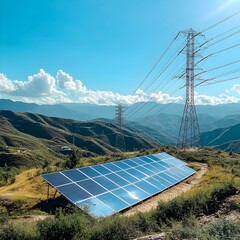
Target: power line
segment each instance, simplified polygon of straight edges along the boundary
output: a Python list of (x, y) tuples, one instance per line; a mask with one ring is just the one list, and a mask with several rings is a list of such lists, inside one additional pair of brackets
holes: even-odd
[[(151, 85), (156, 82), (156, 81), (165, 70), (173, 63), (180, 54), (184, 51), (185, 47), (185, 45), (178, 53), (171, 62), (170, 60), (168, 62), (170, 61), (170, 63), (168, 65), (166, 63), (165, 66), (167, 65), (162, 72), (158, 74), (158, 75), (151, 83)], [(148, 104), (149, 104), (149, 102), (145, 102), (144, 104), (140, 106), (136, 109), (130, 114), (130, 119), (133, 116), (142, 109)], [(160, 86), (164, 83), (162, 82), (161, 81)], [(175, 78), (175, 74), (174, 77), (171, 79), (170, 80), (174, 79)], [(149, 89), (150, 84), (148, 87)], [(180, 87), (179, 90), (181, 89)]]
[(220, 78), (225, 76), (230, 75), (232, 74), (240, 71), (240, 69), (237, 69), (230, 71), (226, 73), (223, 73), (219, 75), (209, 79), (207, 79), (195, 85), (195, 87), (196, 87), (203, 84), (203, 83), (215, 80), (215, 79)]
[[(240, 10), (235, 13), (227, 17), (212, 25), (208, 27), (202, 31), (194, 34), (192, 37), (193, 38), (194, 38), (201, 35), (203, 33), (210, 30), (211, 29), (219, 25), (235, 16), (239, 14), (240, 14)], [(185, 49), (187, 45), (185, 45), (185, 48), (184, 46), (183, 50)], [(199, 51), (198, 49), (197, 52)]]
[(211, 29), (219, 25), (235, 16), (239, 14), (240, 14), (240, 10), (231, 15), (227, 17), (222, 20), (221, 20), (214, 24), (208, 27), (201, 32), (202, 33), (203, 33), (210, 30)]
[[(176, 59), (176, 54), (175, 52), (172, 56), (163, 67), (163, 69), (166, 69), (164, 70), (160, 70), (155, 76), (152, 81), (151, 83), (153, 83), (163, 74), (168, 67), (167, 67), (169, 64), (170, 67), (169, 63), (171, 63)], [(181, 43), (180, 46), (178, 48), (180, 47), (181, 50), (178, 52), (177, 56), (179, 56), (179, 52), (181, 52), (182, 48), (181, 46), (183, 45)], [(147, 91), (147, 89), (144, 90)]]
[(217, 81), (213, 82), (207, 83), (201, 86), (203, 86), (212, 85), (218, 83), (230, 81), (240, 79), (240, 76), (236, 76), (238, 77), (235, 77), (227, 79)]
[(161, 60), (166, 54), (178, 37), (179, 36), (179, 32), (174, 38), (166, 49), (160, 57), (159, 57), (157, 61), (152, 68), (147, 74), (145, 77), (133, 93), (132, 96), (136, 94), (137, 90), (141, 87), (146, 80), (154, 70)]
[(206, 70), (195, 75), (195, 77), (201, 74), (202, 74), (213, 71), (219, 69), (232, 65), (237, 63), (240, 62), (240, 60), (239, 60), (226, 64), (222, 65), (208, 70)]
[[(152, 112), (156, 109), (158, 108), (156, 107), (160, 107), (158, 105), (154, 105), (156, 106), (152, 106), (149, 110), (148, 108), (148, 115), (152, 114), (150, 113)], [(158, 113), (159, 112), (160, 112), (167, 108), (168, 106), (169, 108), (169, 103), (166, 103), (162, 108), (158, 109)], [(176, 88), (178, 89), (174, 89), (176, 90), (171, 93), (172, 94), (173, 94), (177, 93), (180, 89), (181, 88)], [(138, 118), (142, 118), (145, 114), (143, 113), (139, 116), (138, 117)], [(185, 96), (184, 95), (184, 94), (180, 96), (181, 97)]]
[[(156, 106), (153, 106), (147, 110), (148, 114), (149, 114), (155, 109), (159, 106), (158, 105), (154, 105)], [(179, 87), (173, 91), (168, 94), (171, 95), (172, 95), (176, 93), (180, 90), (181, 90), (181, 87)], [(168, 106), (170, 106), (166, 104), (164, 107), (159, 109), (159, 111), (163, 110), (164, 109)], [(137, 117), (140, 118), (144, 116), (146, 114), (143, 113), (139, 116)], [(146, 104), (149, 102), (146, 102), (143, 106), (143, 107), (147, 105)]]
[(222, 38), (219, 40), (209, 45), (207, 45), (206, 48), (205, 46), (203, 50), (205, 50), (212, 46), (213, 46), (229, 38), (238, 34), (239, 32), (240, 34), (240, 30), (239, 30), (235, 32), (223, 38)]
[(240, 46), (240, 44), (235, 44), (237, 45), (234, 45), (230, 47), (224, 49), (211, 54), (209, 55), (212, 56), (213, 56), (221, 53), (229, 50), (236, 47)]
[[(148, 104), (150, 103), (148, 102), (143, 103), (141, 106), (140, 106), (137, 108), (132, 111), (134, 112), (130, 112), (132, 113), (127, 117), (130, 118), (136, 114), (138, 112), (144, 107)], [(177, 72), (175, 71), (171, 76), (169, 79), (170, 80), (174, 79), (178, 71)], [(154, 91), (156, 92), (159, 88), (161, 85), (161, 83)], [(169, 75), (168, 76), (169, 78)], [(166, 81), (166, 78), (165, 79)]]
[[(161, 87), (163, 89), (165, 89), (163, 88), (171, 82), (169, 81), (164, 81), (166, 82), (162, 81), (154, 90), (153, 92), (155, 92)], [(183, 63), (181, 66), (180, 64), (180, 71), (179, 70), (175, 71), (175, 73), (172, 78), (172, 79), (176, 78), (180, 79), (180, 77), (177, 77), (177, 74), (182, 71), (184, 68), (183, 69), (184, 65)], [(171, 74), (170, 72), (169, 76)]]
[(198, 61), (195, 65), (196, 66), (201, 62), (209, 58), (210, 57), (217, 55), (223, 52), (227, 51), (236, 47), (240, 46), (240, 44), (237, 44), (232, 46), (218, 51), (210, 54), (204, 57)]
[(239, 25), (235, 26), (235, 27), (228, 30), (210, 39), (206, 41), (200, 45), (199, 44), (199, 48), (200, 48), (206, 44), (224, 35), (227, 33), (228, 33), (240, 27), (240, 25)]
[(170, 62), (168, 60), (168, 64), (165, 65), (163, 70), (160, 72), (158, 74), (152, 81), (148, 86), (146, 90), (144, 91), (147, 91), (159, 78), (168, 68), (176, 59), (179, 55), (178, 53)]
[[(194, 38), (211, 29), (219, 25), (240, 13), (240, 9), (239, 11), (227, 17), (208, 27), (202, 31), (197, 33), (192, 34), (192, 38)], [(203, 58), (194, 65), (194, 67), (204, 60), (212, 56), (216, 55), (234, 48), (240, 45), (240, 44), (236, 44), (236, 45), (220, 50), (209, 55)], [(198, 51), (194, 52), (194, 54), (198, 52), (201, 48), (201, 47), (210, 42), (238, 28), (240, 25), (237, 26), (226, 31), (209, 40), (204, 43), (200, 45)], [(239, 33), (240, 31), (237, 31), (223, 38), (222, 38), (216, 42), (213, 43), (206, 47), (205, 49), (210, 47), (233, 36)], [(139, 86), (134, 93), (135, 94), (140, 87), (141, 87), (143, 83), (149, 76), (151, 74), (158, 64), (159, 63), (155, 64), (153, 68), (142, 83)], [(160, 76), (157, 75), (150, 83), (147, 88), (148, 89), (153, 85)], [(179, 53), (179, 54), (184, 51), (187, 45), (188, 44), (186, 44)], [(164, 84), (164, 82), (161, 82), (160, 85)], [(175, 38), (175, 39), (178, 37), (179, 33), (178, 34)], [(138, 100), (136, 99), (135, 99), (134, 103)], [(204, 71), (204, 73), (207, 72), (209, 71)], [(233, 63), (231, 64), (233, 64), (237, 62), (237, 61)], [(185, 73), (181, 76), (183, 77)], [(144, 105), (145, 106), (147, 103), (144, 104)], [(173, 43), (169, 44), (172, 45)], [(176, 58), (175, 56), (174, 61)], [(140, 109), (143, 108), (142, 106)], [(160, 61), (162, 58), (159, 60)], [(198, 74), (199, 75), (202, 73)], [(182, 88), (178, 89), (179, 90)], [(136, 109), (135, 112), (136, 114)]]
[(177, 58), (179, 55), (178, 53), (173, 59), (169, 59), (169, 61), (164, 65), (163, 70), (162, 70), (159, 72), (158, 73), (154, 78), (149, 84), (145, 90), (145, 92), (148, 91), (151, 86), (153, 86), (153, 85), (159, 78), (171, 65)]
[[(159, 79), (159, 78), (170, 66), (177, 58), (179, 55), (179, 51), (178, 54), (174, 56), (173, 54), (173, 60), (172, 57), (168, 60), (168, 62), (164, 65), (163, 70), (162, 70), (159, 72), (157, 74), (149, 84), (145, 90), (144, 88), (145, 92)], [(135, 99), (132, 104), (136, 103), (136, 102), (139, 98), (139, 97)], [(129, 109), (129, 108), (125, 111), (127, 112)]]

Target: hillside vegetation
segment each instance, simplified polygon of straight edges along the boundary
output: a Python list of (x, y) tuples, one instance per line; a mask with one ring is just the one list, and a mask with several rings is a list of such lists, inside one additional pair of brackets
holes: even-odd
[[(179, 104), (166, 104), (164, 105), (153, 102), (149, 102), (147, 108), (142, 110), (143, 103), (136, 103), (128, 107), (128, 110), (125, 114), (125, 127), (130, 127), (129, 131), (139, 135), (144, 135), (163, 145), (176, 145), (183, 111), (183, 105)], [(0, 102), (0, 110), (9, 110), (21, 112), (29, 112), (34, 113), (33, 115), (43, 114), (47, 116), (56, 117), (52, 119), (69, 118), (77, 120), (92, 121), (95, 123), (100, 122), (93, 119), (102, 119), (101, 121), (106, 128), (113, 128), (110, 125), (113, 122), (115, 110), (115, 106), (108, 106), (89, 104), (78, 104), (74, 103), (51, 105), (40, 105), (29, 103), (17, 102), (1, 99)], [(209, 140), (207, 135), (211, 131), (221, 134), (221, 129), (226, 128), (231, 128), (235, 125), (240, 124), (240, 115), (238, 113), (240, 109), (240, 104), (225, 104), (223, 105), (212, 106), (206, 105), (200, 106), (196, 106), (197, 110), (200, 128), (201, 132), (202, 132), (203, 146), (211, 146), (216, 148), (220, 148), (224, 150), (232, 149), (232, 151), (238, 151), (240, 145), (231, 144), (232, 141), (239, 140), (239, 136), (237, 140), (233, 135), (229, 137), (229, 146), (224, 145), (223, 147), (220, 145), (227, 143), (227, 141), (216, 143), (210, 143), (213, 139)], [(109, 151), (117, 151), (108, 146), (115, 148), (115, 140), (110, 140), (107, 135), (108, 145), (98, 141), (91, 142), (91, 140), (84, 142), (80, 139), (78, 145), (87, 145), (87, 149), (91, 147), (91, 152), (97, 152), (103, 154)], [(72, 129), (66, 130), (70, 132), (70, 136), (66, 137), (60, 139), (60, 142), (68, 143), (72, 143)], [(135, 114), (130, 114), (138, 109), (142, 109)], [(58, 138), (58, 136), (54, 136), (54, 140)], [(149, 111), (149, 109), (154, 109), (154, 111)], [(221, 136), (217, 135), (214, 139)], [(134, 144), (139, 145), (136, 141)], [(109, 126), (105, 123), (109, 122)], [(100, 134), (104, 135), (104, 131)], [(153, 147), (149, 145), (145, 147)], [(82, 127), (85, 128), (84, 124)]]
[(228, 127), (223, 128), (219, 128), (215, 130), (207, 132), (201, 134), (202, 144), (205, 146), (210, 146), (224, 150), (228, 151), (232, 151), (239, 152), (240, 146), (240, 124), (236, 124), (236, 125)]
[[(150, 234), (163, 234), (166, 240), (199, 238), (203, 240), (230, 239), (236, 238), (240, 233), (239, 223), (240, 219), (239, 214), (234, 218), (230, 217), (232, 211), (237, 212), (240, 208), (240, 199), (238, 191), (240, 187), (240, 155), (233, 152), (228, 153), (220, 150), (206, 149), (193, 149), (182, 151), (175, 147), (163, 147), (152, 148), (156, 143), (141, 133), (141, 129), (135, 130), (127, 128), (123, 131), (127, 150), (132, 152), (123, 153), (115, 146), (116, 135), (119, 131), (118, 127), (111, 122), (95, 121), (87, 122), (58, 118), (54, 118), (32, 113), (16, 113), (9, 111), (0, 111), (0, 122), (1, 126), (0, 143), (0, 221), (2, 225), (0, 229), (0, 240), (10, 239), (33, 240), (51, 239), (118, 240), (132, 239)], [(208, 165), (208, 170), (193, 188), (169, 201), (165, 202), (159, 202), (157, 207), (148, 212), (140, 213), (130, 216), (124, 216), (120, 213), (104, 219), (97, 219), (83, 211), (72, 207), (58, 192), (55, 196), (55, 189), (50, 189), (50, 200), (46, 203), (47, 184), (41, 179), (41, 174), (71, 168), (66, 164), (72, 156), (64, 155), (58, 151), (64, 145), (68, 145), (74, 148), (77, 160), (74, 166), (79, 167), (119, 160), (152, 153), (166, 152), (186, 162), (197, 170), (201, 164)], [(205, 143), (211, 146), (218, 147), (233, 143), (235, 149), (238, 144), (237, 136), (238, 130), (238, 124), (234, 128), (230, 127), (210, 132), (205, 136), (211, 144)], [(211, 223), (202, 222), (211, 216), (215, 216)], [(140, 124), (140, 128), (145, 128), (150, 132), (149, 128)], [(229, 140), (229, 134), (237, 137)], [(223, 137), (223, 143), (219, 139), (219, 135)], [(74, 136), (75, 146), (71, 145)], [(34, 222), (30, 219), (42, 219)], [(223, 204), (225, 208), (224, 212), (221, 211)], [(150, 150), (136, 150), (143, 148)]]
[[(155, 233), (164, 233), (164, 239), (190, 239), (197, 238), (202, 240), (229, 239), (233, 239), (240, 234), (239, 219), (229, 219), (227, 215), (219, 215), (217, 220), (204, 224), (200, 223), (202, 218), (216, 213), (227, 198), (236, 195), (235, 201), (232, 200), (225, 214), (239, 208), (240, 198), (236, 193), (240, 186), (240, 155), (236, 154), (230, 154), (225, 152), (208, 149), (181, 152), (176, 148), (164, 147), (151, 150), (131, 153), (131, 157), (134, 156), (165, 151), (187, 162), (193, 166), (197, 166), (196, 162), (208, 164), (209, 170), (202, 178), (198, 185), (182, 195), (168, 202), (160, 202), (157, 208), (145, 213), (141, 213), (128, 217), (118, 214), (114, 216), (103, 219), (96, 219), (78, 209), (67, 207), (55, 211), (55, 215), (36, 222), (31, 222), (24, 224), (10, 221), (16, 215), (36, 213), (41, 210), (41, 214), (45, 214), (43, 205), (44, 201), (38, 199), (43, 199), (44, 187), (38, 175), (47, 169), (28, 170), (29, 172), (21, 173), (15, 183), (9, 185), (0, 191), (0, 193), (7, 198), (6, 194), (12, 194), (12, 196), (21, 194), (22, 199), (16, 198), (11, 202), (2, 201), (2, 212), (4, 212), (7, 220), (0, 231), (1, 239), (95, 239), (124, 240)], [(117, 155), (87, 158), (83, 160), (82, 165), (86, 165), (110, 161), (117, 159), (130, 157), (130, 155)], [(38, 191), (37, 186), (43, 195), (36, 195), (35, 201), (33, 195)], [(56, 166), (51, 166), (52, 171), (56, 171)], [(22, 189), (23, 185), (29, 186)], [(50, 206), (54, 202), (49, 202)]]
[[(17, 113), (9, 111), (0, 111), (0, 123), (1, 127), (0, 138), (0, 166), (35, 166), (47, 159), (56, 160), (60, 158), (65, 158), (59, 152), (62, 146), (67, 145), (72, 146), (73, 138), (75, 147), (94, 154), (103, 154), (122, 151), (124, 149), (119, 149), (116, 145), (116, 138), (119, 133), (119, 129), (115, 124), (99, 121), (83, 122), (67, 119), (46, 117), (42, 115), (30, 113)], [(148, 137), (144, 136), (135, 130), (125, 129), (123, 133), (125, 141), (126, 150), (131, 151), (144, 148), (150, 148), (156, 145), (156, 143)]]

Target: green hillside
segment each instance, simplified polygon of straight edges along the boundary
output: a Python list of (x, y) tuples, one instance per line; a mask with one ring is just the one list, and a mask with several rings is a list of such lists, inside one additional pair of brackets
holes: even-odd
[(240, 153), (240, 140), (237, 140), (233, 141), (227, 142), (217, 146), (217, 148), (221, 149), (228, 152), (233, 152)]
[(240, 139), (240, 124), (239, 124), (232, 126), (228, 127), (215, 129), (216, 130), (206, 132), (201, 134), (202, 144), (205, 146), (211, 146), (227, 150), (231, 149), (231, 151), (234, 151), (239, 152), (239, 147), (238, 143)]
[[(0, 111), (0, 121), (1, 127), (0, 140), (0, 144), (2, 148), (1, 155), (0, 165), (8, 164), (13, 165), (13, 156), (18, 160), (14, 160), (16, 165), (22, 165), (22, 158), (30, 164), (39, 160), (41, 161), (47, 157), (48, 158), (52, 159), (59, 157), (59, 151), (63, 145), (69, 145), (71, 146), (74, 140), (75, 147), (96, 154), (103, 154), (122, 151), (116, 145), (116, 137), (119, 132), (119, 130), (117, 126), (111, 123), (107, 123), (100, 121), (82, 122), (74, 120), (58, 118), (53, 118), (31, 113), (19, 113), (8, 111)], [(139, 132), (129, 129), (125, 129), (123, 133), (125, 139), (126, 151), (131, 151), (144, 148), (150, 148), (156, 145), (156, 143), (146, 136), (142, 136)]]
[(139, 134), (143, 134), (153, 139), (157, 142), (163, 145), (176, 145), (176, 138), (169, 133), (165, 132), (167, 131), (162, 131), (162, 129), (156, 127), (152, 127), (152, 125), (135, 122), (128, 122), (125, 124), (131, 128), (131, 129), (135, 129), (141, 133)]
[[(31, 240), (54, 239), (67, 239), (106, 240), (113, 239), (120, 240), (137, 239), (199, 239), (203, 240), (222, 239), (236, 239), (240, 232), (239, 223), (239, 196), (238, 191), (240, 182), (239, 167), (240, 155), (209, 149), (204, 149), (192, 151), (183, 151), (173, 147), (161, 147), (150, 150), (132, 153), (132, 157), (165, 151), (183, 160), (200, 172), (203, 166), (206, 170), (201, 176), (197, 173), (195, 177), (175, 186), (175, 191), (171, 187), (169, 194), (174, 197), (170, 200), (162, 200), (150, 211), (144, 211), (138, 212), (133, 215), (127, 215), (121, 213), (102, 219), (97, 219), (70, 205), (58, 194), (55, 197), (53, 189), (50, 190), (50, 200), (46, 203), (46, 185), (39, 175), (46, 170), (37, 168), (27, 170), (16, 176), (15, 182), (6, 185), (0, 189), (0, 219), (2, 223), (0, 234), (0, 239), (27, 239)], [(109, 155), (96, 158), (89, 158), (85, 164), (94, 164), (98, 162), (115, 161), (113, 157)], [(180, 188), (184, 186), (190, 186), (186, 192), (182, 193)], [(159, 238), (160, 233), (165, 238)], [(143, 205), (148, 203), (143, 201)], [(151, 238), (148, 236), (155, 234)]]

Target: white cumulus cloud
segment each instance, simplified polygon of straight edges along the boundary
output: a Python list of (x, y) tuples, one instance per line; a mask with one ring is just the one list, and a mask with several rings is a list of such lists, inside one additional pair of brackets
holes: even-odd
[(12, 81), (8, 79), (7, 79), (6, 75), (5, 75), (1, 73), (0, 74), (0, 91), (3, 92), (11, 92), (15, 90), (15, 87)]
[(236, 103), (240, 103), (240, 98), (235, 96), (231, 96), (226, 94), (221, 94), (218, 96), (212, 96), (204, 95), (196, 93), (195, 96), (195, 103), (198, 105), (217, 105), (221, 104)]
[(63, 89), (75, 91), (86, 91), (86, 88), (80, 80), (73, 80), (72, 76), (71, 76), (63, 71), (62, 70), (58, 70), (57, 75), (56, 73), (57, 84), (60, 89)]
[(235, 92), (239, 94), (240, 96), (240, 84), (234, 84), (232, 88), (228, 90), (225, 91), (228, 93)]
[[(134, 95), (123, 95), (109, 91), (101, 91), (88, 89), (81, 80), (75, 79), (70, 75), (62, 70), (58, 70), (55, 77), (51, 75), (41, 68), (39, 72), (28, 77), (26, 81), (20, 80), (9, 80), (6, 75), (0, 73), (0, 89), (1, 97), (28, 102), (32, 102), (40, 104), (69, 103), (73, 102), (78, 103), (87, 103), (103, 105), (114, 105), (120, 102), (125, 105), (130, 105), (134, 103), (152, 101), (163, 104), (170, 103), (184, 103), (184, 98), (177, 96), (172, 96), (161, 91), (154, 93), (145, 93), (142, 89), (138, 89)], [(209, 96), (196, 93), (195, 98), (196, 104), (201, 105), (209, 104), (213, 105), (229, 103), (236, 103), (240, 102), (240, 98), (230, 95), (231, 91), (240, 94), (240, 84), (236, 84), (230, 89), (225, 91), (225, 93), (218, 96)]]
[(32, 75), (34, 76), (29, 76), (27, 81), (13, 81), (14, 86), (15, 84), (15, 90), (11, 92), (15, 95), (30, 97), (40, 97), (49, 96), (52, 94), (56, 93), (57, 91), (55, 87), (55, 80), (51, 75), (47, 73), (42, 69), (40, 69), (39, 73)]

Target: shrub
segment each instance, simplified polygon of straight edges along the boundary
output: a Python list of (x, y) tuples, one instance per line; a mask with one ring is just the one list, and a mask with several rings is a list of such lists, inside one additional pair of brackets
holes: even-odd
[(114, 216), (109, 218), (103, 219), (96, 225), (93, 227), (90, 239), (93, 240), (128, 240), (133, 238), (137, 236), (137, 229), (136, 229), (133, 221), (131, 218), (125, 217)]
[(77, 166), (77, 164), (81, 163), (80, 162), (80, 157), (79, 157), (77, 152), (74, 150), (73, 150), (71, 154), (69, 156), (65, 164), (65, 167), (71, 169)]
[(202, 239), (201, 236), (202, 235), (196, 220), (194, 216), (191, 216), (187, 218), (185, 217), (181, 223), (175, 223), (173, 227), (166, 237), (167, 240), (175, 240), (180, 239), (178, 240), (187, 239)]
[(26, 224), (18, 223), (16, 224), (7, 224), (0, 228), (0, 239), (3, 240), (35, 240), (37, 237), (36, 224), (34, 223), (28, 223)]
[(166, 223), (168, 224), (170, 221), (175, 220), (179, 221), (186, 217), (190, 216), (191, 214), (198, 215), (206, 214), (210, 214), (216, 211), (219, 206), (219, 202), (223, 200), (230, 195), (236, 192), (236, 188), (231, 184), (233, 183), (228, 183), (228, 184), (218, 187), (210, 189), (200, 189), (194, 192), (190, 195), (186, 195), (178, 197), (169, 202), (159, 202), (159, 203), (153, 217), (160, 226)]
[(21, 170), (15, 167), (3, 167), (1, 168), (0, 169), (0, 186), (10, 183), (11, 183), (11, 184), (15, 182), (16, 175), (19, 174), (20, 171)]
[(142, 213), (140, 212), (138, 213), (131, 217), (133, 218), (134, 224), (137, 230), (144, 233), (149, 232), (159, 231), (159, 228), (155, 220), (151, 217), (152, 215), (152, 213), (151, 212), (147, 213)]
[(16, 209), (19, 208), (20, 208), (27, 203), (28, 200), (27, 197), (22, 196), (18, 195), (14, 196), (12, 199), (12, 203)]
[(239, 239), (240, 230), (240, 226), (239, 223), (235, 223), (231, 221), (225, 219), (221, 219), (215, 220), (216, 221), (204, 225), (200, 225), (196, 223), (196, 221), (192, 219), (188, 219), (188, 225), (183, 222), (181, 224), (177, 223), (173, 228), (167, 235), (166, 239), (169, 240), (195, 239), (204, 240), (212, 240), (235, 239)]
[(49, 166), (50, 164), (50, 162), (49, 161), (45, 159), (43, 163), (42, 164), (42, 169), (43, 169)]
[(50, 217), (42, 221), (38, 221), (37, 227), (39, 234), (39, 239), (43, 240), (52, 239), (64, 240), (67, 239), (88, 239), (88, 236), (90, 228), (89, 226), (91, 225), (89, 220), (85, 215), (77, 213), (75, 214), (64, 214), (60, 209), (56, 215), (54, 219)]
[(240, 226), (239, 222), (237, 223), (233, 223), (235, 222), (224, 219), (219, 219), (212, 223), (207, 224), (203, 230), (207, 239), (214, 239), (219, 240), (224, 239), (239, 239), (240, 233)]
[(159, 152), (159, 149), (158, 148), (154, 148), (153, 151), (153, 153), (155, 153)]

